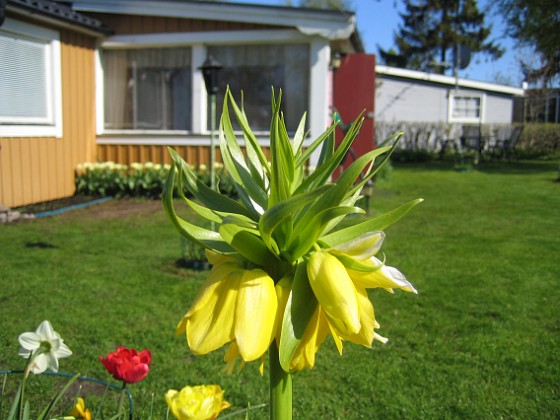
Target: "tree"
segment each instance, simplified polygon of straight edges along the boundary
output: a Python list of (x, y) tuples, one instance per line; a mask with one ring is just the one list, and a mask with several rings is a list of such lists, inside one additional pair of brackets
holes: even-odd
[(498, 10), (505, 18), (507, 25), (507, 34), (511, 36), (525, 46), (532, 47), (540, 57), (540, 63), (530, 60), (521, 60), (521, 65), (527, 81), (543, 89), (547, 87), (554, 78), (560, 74), (560, 2), (556, 0), (498, 0)]
[(477, 0), (404, 0), (405, 6), (405, 12), (400, 14), (403, 21), (394, 36), (397, 52), (378, 48), (382, 61), (389, 65), (427, 71), (432, 69), (436, 72), (443, 74), (447, 68), (451, 68), (449, 61), (449, 51), (460, 45), (468, 47), (472, 53), (485, 53), (494, 58), (499, 58), (503, 52), (500, 47), (488, 39), (492, 28), (485, 25), (484, 14), (478, 9)]

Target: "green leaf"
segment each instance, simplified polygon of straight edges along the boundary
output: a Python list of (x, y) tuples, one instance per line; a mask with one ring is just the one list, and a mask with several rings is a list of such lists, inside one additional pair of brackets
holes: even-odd
[[(377, 156), (389, 150), (388, 148), (374, 150), (369, 152), (355, 160), (342, 174), (335, 184), (335, 187), (320, 197), (309, 209), (306, 213), (302, 213), (301, 219), (296, 221), (294, 230), (298, 231), (309, 224), (311, 219), (319, 212), (326, 208), (331, 208), (339, 205), (348, 198), (348, 192), (352, 187), (354, 183), (368, 163), (372, 162)], [(353, 202), (345, 204), (353, 205), (357, 198)]]
[(321, 156), (319, 159), (319, 167), (323, 162), (324, 160), (332, 155), (334, 148), (334, 131), (337, 125), (332, 125), (310, 144), (303, 153), (296, 161), (296, 166), (303, 166), (308, 160), (316, 149), (323, 144), (321, 151)]
[(176, 174), (174, 161), (170, 170), (163, 189), (162, 198), (163, 207), (169, 218), (178, 230), (180, 234), (206, 248), (213, 249), (219, 252), (226, 253), (233, 253), (234, 251), (221, 237), (219, 233), (208, 230), (192, 224), (180, 218), (175, 212), (173, 199), (174, 183)]
[(378, 270), (384, 265), (382, 264), (375, 266), (365, 264), (360, 261), (346, 255), (342, 254), (336, 254), (336, 258), (347, 268), (355, 271), (364, 272), (372, 272)]
[(349, 241), (359, 236), (365, 232), (381, 231), (397, 221), (423, 200), (422, 198), (413, 200), (389, 212), (377, 217), (331, 233), (320, 238), (320, 241), (326, 245), (326, 247), (333, 247)]
[(248, 260), (258, 265), (265, 267), (270, 267), (277, 259), (275, 255), (267, 248), (258, 235), (258, 231), (255, 226), (251, 226), (244, 222), (231, 217), (227, 217), (219, 229), (220, 233), (223, 238), (230, 246), (236, 250)]
[(284, 313), (280, 338), (279, 351), (280, 364), (285, 371), (289, 372), (291, 361), (310, 321), (316, 309), (318, 303), (309, 283), (307, 275), (307, 261), (300, 261), (297, 266), (293, 281), (292, 288)]
[(263, 241), (271, 251), (272, 235), (276, 227), (285, 219), (289, 217), (294, 213), (299, 210), (301, 211), (307, 204), (311, 202), (334, 186), (332, 185), (327, 185), (315, 190), (301, 194), (295, 195), (269, 208), (261, 217), (259, 221), (259, 230)]
[(311, 175), (304, 180), (296, 192), (311, 190), (325, 183), (331, 177), (333, 172), (340, 164), (343, 160), (359, 132), (359, 130), (363, 122), (364, 118), (358, 118), (352, 125), (342, 141), (331, 156), (326, 159)]
[(245, 146), (248, 148), (250, 147), (257, 156), (262, 166), (268, 174), (270, 171), (268, 161), (259, 143), (251, 129), (249, 125), (245, 113), (238, 106), (234, 99), (229, 87), (226, 91), (226, 100), (224, 100), (224, 103), (229, 102), (232, 106), (238, 122), (244, 134), (245, 139), (249, 143)]
[[(211, 209), (229, 213), (242, 214), (249, 217), (252, 216), (251, 212), (246, 208), (236, 201), (213, 190), (198, 179), (198, 176), (189, 167), (180, 155), (169, 147), (168, 150), (179, 173), (178, 184), (180, 191), (185, 187), (202, 203)], [(168, 176), (175, 176), (172, 170)]]
[(270, 130), (270, 144), (271, 166), (269, 207), (286, 199), (291, 196), (291, 187), (294, 177), (295, 166), (294, 159), (286, 130), (280, 115), (281, 90), (280, 92), (278, 101), (274, 101), (274, 94), (273, 97), (273, 113)]
[[(315, 215), (306, 225), (302, 225), (302, 229), (295, 228), (291, 239), (287, 246), (288, 250), (288, 255), (292, 256), (292, 262), (300, 258), (306, 253), (319, 238), (330, 221), (338, 217), (349, 214), (365, 213), (364, 209), (357, 207), (350, 207), (342, 206), (323, 210)], [(307, 213), (311, 213), (310, 209)]]
[(76, 374), (69, 380), (57, 395), (56, 395), (39, 415), (37, 419), (40, 420), (46, 419), (50, 412), (70, 387), (78, 378), (81, 375)]
[(300, 153), (306, 136), (305, 133), (306, 114), (305, 112), (301, 119), (297, 129), (294, 136), (292, 143), (292, 151), (294, 156)]
[[(254, 202), (262, 209), (266, 208), (268, 203), (268, 197), (266, 192), (261, 187), (262, 183), (255, 182), (253, 175), (251, 174), (244, 161), (238, 161), (238, 159), (243, 159), (242, 153), (235, 158), (234, 154), (241, 153), (237, 148), (236, 139), (232, 132), (228, 134), (228, 129), (224, 128), (220, 133), (220, 147), (225, 165), (229, 172), (234, 182), (235, 187), (239, 197), (243, 200), (245, 207), (251, 209), (255, 219), (258, 218), (259, 212), (254, 206)], [(233, 142), (236, 146), (231, 145)]]

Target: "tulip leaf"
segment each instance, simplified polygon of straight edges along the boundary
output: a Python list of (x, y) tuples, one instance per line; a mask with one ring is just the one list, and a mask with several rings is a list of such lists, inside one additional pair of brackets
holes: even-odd
[(300, 210), (309, 203), (316, 199), (335, 185), (326, 185), (316, 190), (301, 194), (295, 195), (269, 208), (261, 217), (259, 221), (259, 230), (264, 243), (271, 249), (272, 234), (277, 226), (285, 219), (289, 217), (298, 210)]
[(219, 231), (224, 240), (248, 260), (258, 265), (265, 266), (269, 266), (274, 263), (276, 257), (264, 244), (258, 236), (258, 230), (248, 226), (241, 221), (228, 216), (220, 226)]
[(291, 361), (304, 335), (306, 329), (317, 307), (317, 300), (311, 288), (307, 275), (307, 261), (302, 261), (298, 263), (294, 277), (292, 288), (284, 313), (279, 348), (279, 352), (280, 364), (285, 371), (289, 373)]
[(376, 231), (381, 231), (397, 221), (423, 200), (422, 198), (413, 200), (389, 212), (377, 217), (331, 233), (320, 238), (320, 241), (328, 247), (333, 247), (352, 240), (359, 236), (365, 232)]

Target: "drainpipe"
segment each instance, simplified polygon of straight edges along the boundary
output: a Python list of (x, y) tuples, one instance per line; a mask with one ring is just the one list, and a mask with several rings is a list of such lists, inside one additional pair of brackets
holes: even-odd
[(7, 0), (0, 0), (0, 27), (2, 26), (5, 20)]

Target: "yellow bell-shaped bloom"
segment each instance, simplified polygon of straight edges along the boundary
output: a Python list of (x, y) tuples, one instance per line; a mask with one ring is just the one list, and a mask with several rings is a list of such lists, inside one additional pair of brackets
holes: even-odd
[[(348, 341), (368, 347), (372, 346), (374, 339), (384, 343), (388, 340), (374, 331), (380, 327), (375, 318), (374, 309), (367, 292), (367, 288), (384, 288), (392, 292), (393, 287), (416, 293), (414, 288), (396, 268), (386, 266), (378, 259), (372, 255), (378, 251), (384, 236), (381, 232), (365, 235), (354, 241), (332, 249), (316, 251), (311, 255), (307, 264), (307, 272), (309, 283), (318, 302), (318, 306), (308, 324), (291, 361), (290, 370), (297, 371), (314, 366), (315, 354), (330, 332), (341, 355), (344, 341)], [(289, 290), (279, 289), (279, 284), (276, 291), (283, 296), (289, 295)], [(353, 267), (359, 267), (365, 271), (346, 268), (341, 260)]]
[(310, 285), (329, 322), (339, 331), (344, 335), (355, 334), (359, 332), (361, 327), (357, 292), (353, 282), (342, 263), (337, 258), (326, 251), (316, 251), (310, 256), (307, 266), (307, 272)]
[(192, 351), (197, 354), (205, 354), (221, 347), (228, 342), (235, 342), (240, 356), (245, 361), (254, 361), (264, 354), (275, 336), (276, 324), (277, 299), (272, 278), (265, 272), (259, 269), (247, 270), (229, 257), (225, 257), (214, 266), (190, 309), (177, 326), (177, 334), (186, 333), (187, 341)]
[(228, 402), (224, 400), (224, 392), (219, 385), (202, 385), (193, 387), (187, 386), (179, 391), (171, 389), (165, 394), (165, 399), (174, 417), (180, 420), (211, 420), (216, 418), (222, 410), (230, 406)]
[(417, 293), (416, 289), (412, 285), (400, 271), (394, 267), (384, 265), (380, 260), (373, 256), (366, 260), (361, 261), (365, 266), (369, 266), (376, 269), (373, 271), (359, 271), (348, 269), (347, 272), (354, 282), (356, 284), (366, 288), (383, 288), (392, 293), (394, 288), (398, 288), (408, 292)]

